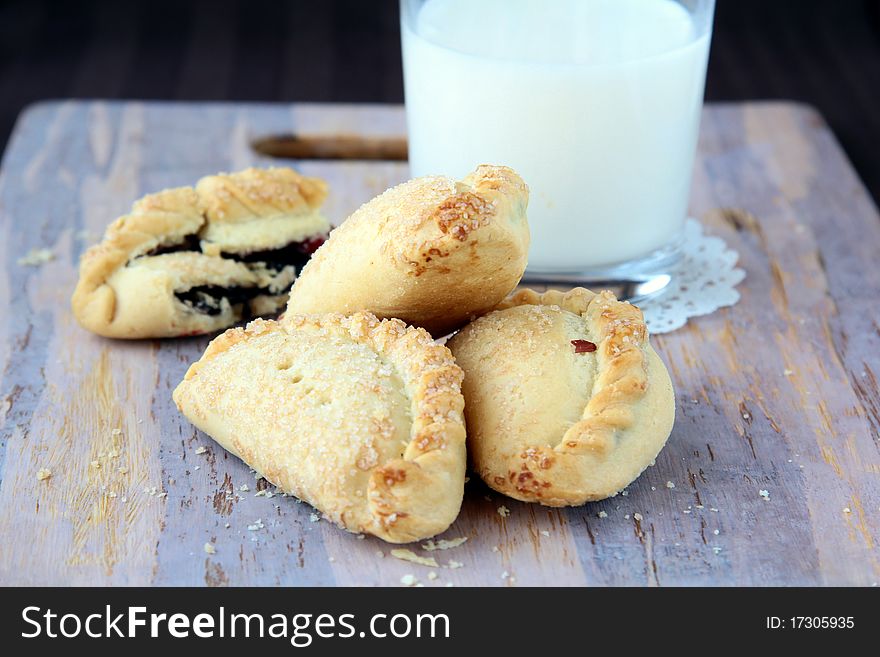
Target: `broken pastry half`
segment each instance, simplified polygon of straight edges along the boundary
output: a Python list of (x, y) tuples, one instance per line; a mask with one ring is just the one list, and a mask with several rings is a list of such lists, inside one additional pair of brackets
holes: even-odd
[(666, 368), (651, 346), (640, 309), (618, 300), (608, 291), (596, 294), (580, 287), (567, 292), (521, 290), (502, 303), (498, 309), (472, 322), (450, 340), (449, 346), (465, 375), (464, 385), (469, 452), (475, 469), (489, 486), (516, 499), (552, 506), (576, 505), (613, 496), (635, 480), (660, 452), (672, 429), (675, 411), (674, 394)]
[(109, 225), (102, 242), (90, 248), (81, 259), (79, 280), (71, 302), (74, 313), (81, 326), (95, 333), (112, 338), (155, 338), (202, 334), (224, 329), (246, 318), (276, 313), (283, 308), (297, 273), (326, 238), (330, 225), (318, 210), (327, 195), (327, 186), (321, 179), (305, 177), (288, 168), (250, 169), (236, 173), (212, 175), (201, 179), (195, 187), (182, 187), (147, 195), (135, 203), (130, 213)]
[(230, 329), (212, 341), (199, 361), (193, 364), (173, 394), (177, 406), (190, 421), (282, 490), (312, 504), (331, 520), (350, 531), (375, 535), (394, 544), (429, 538), (445, 530), (456, 518), (462, 501), (466, 460), (461, 373), (447, 348), (433, 343), (426, 331), (410, 327), (398, 320), (379, 320), (369, 313), (356, 313), (348, 317), (338, 314), (287, 317), (284, 323), (257, 319), (245, 328)]
[(311, 259), (292, 288), (287, 311), (293, 314), (369, 311), (380, 317), (394, 317), (427, 330), (438, 338), (466, 324), (471, 318), (491, 309), (516, 287), (525, 270), (529, 243), (529, 231), (526, 216), (529, 189), (510, 167), (482, 165), (460, 182), (444, 177), (421, 177), (392, 188), (362, 206), (337, 229)]

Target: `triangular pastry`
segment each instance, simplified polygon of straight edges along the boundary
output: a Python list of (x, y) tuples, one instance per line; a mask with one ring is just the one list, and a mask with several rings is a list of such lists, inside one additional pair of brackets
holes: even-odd
[(516, 499), (554, 506), (576, 505), (616, 495), (654, 461), (670, 434), (675, 414), (674, 394), (666, 368), (651, 346), (641, 311), (631, 304), (618, 301), (610, 292), (594, 293), (579, 287), (568, 292), (522, 290), (511, 296), (494, 311), (470, 323), (449, 341), (449, 346), (465, 375), (464, 388), (469, 454), (476, 470), (489, 486)]
[(525, 269), (529, 244), (526, 210), (529, 190), (520, 177), (508, 167), (482, 165), (460, 182), (443, 177), (426, 177), (414, 179), (388, 190), (361, 207), (332, 233), (329, 239), (314, 255), (292, 288), (287, 312), (294, 314), (369, 311), (380, 317), (393, 317), (424, 328), (437, 338), (460, 327), (473, 317), (491, 309), (516, 287)]
[(109, 226), (101, 243), (90, 248), (82, 257), (78, 284), (71, 303), (75, 315), (82, 327), (104, 336), (118, 338), (157, 338), (208, 333), (229, 327), (242, 319), (278, 312), (284, 305), (296, 274), (325, 239), (330, 225), (318, 210), (327, 194), (326, 183), (316, 178), (308, 178), (286, 168), (251, 169), (232, 174), (220, 174), (203, 178), (194, 186), (167, 190), (145, 196), (134, 204), (132, 211)]
[(415, 541), (442, 533), (456, 518), (462, 501), (466, 458), (462, 395), (460, 389), (462, 374), (446, 347), (435, 344), (424, 330), (408, 327), (399, 320), (380, 320), (365, 312), (346, 317), (335, 313), (322, 316), (288, 316), (284, 323), (256, 320), (243, 329), (230, 329), (212, 341), (201, 359), (192, 365), (173, 395), (178, 407), (194, 424), (282, 490), (312, 504), (328, 518), (350, 531), (372, 534), (392, 543)]

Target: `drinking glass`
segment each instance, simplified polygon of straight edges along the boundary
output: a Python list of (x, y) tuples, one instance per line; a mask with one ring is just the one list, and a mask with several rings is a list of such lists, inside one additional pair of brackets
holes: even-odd
[(401, 27), (411, 175), (445, 174), (459, 179), (481, 163), (509, 165), (518, 171), (531, 189), (528, 214), (532, 240), (526, 279), (589, 281), (649, 277), (669, 269), (679, 255), (680, 241), (687, 210), (704, 90), (715, 0), (401, 0)]

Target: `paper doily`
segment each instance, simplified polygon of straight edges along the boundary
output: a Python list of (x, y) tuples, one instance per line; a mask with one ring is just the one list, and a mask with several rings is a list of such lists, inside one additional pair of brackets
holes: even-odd
[(685, 325), (689, 318), (711, 313), (720, 308), (733, 305), (741, 298), (736, 286), (745, 278), (745, 270), (735, 267), (740, 255), (728, 246), (721, 238), (704, 234), (703, 227), (697, 220), (690, 218), (685, 221), (681, 258), (670, 270), (671, 281), (659, 295), (637, 303), (643, 312), (649, 331), (654, 334), (670, 332)]

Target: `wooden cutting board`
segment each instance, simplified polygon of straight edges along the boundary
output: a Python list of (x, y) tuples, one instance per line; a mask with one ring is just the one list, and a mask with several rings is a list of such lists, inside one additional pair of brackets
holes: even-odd
[[(447, 551), (417, 552), (442, 564), (437, 570), (394, 559), (385, 543), (342, 532), (290, 497), (267, 497), (249, 469), (192, 427), (175, 409), (170, 393), (208, 339), (126, 342), (101, 339), (79, 328), (68, 309), (80, 254), (136, 197), (165, 187), (190, 184), (204, 174), (274, 162), (251, 151), (250, 140), (271, 133), (378, 136), (403, 136), (404, 122), (401, 107), (65, 102), (34, 105), (21, 116), (4, 159), (0, 176), (0, 531), (0, 584), (164, 585), (397, 585), (406, 573), (427, 585), (871, 585), (880, 581), (880, 393), (880, 215), (821, 118), (808, 107), (779, 103), (710, 106), (705, 112), (691, 210), (738, 251), (747, 276), (738, 305), (692, 321), (682, 330), (652, 339), (672, 374), (678, 397), (677, 423), (668, 445), (653, 466), (622, 496), (578, 508), (550, 509), (506, 499), (471, 479), (460, 517), (443, 538), (467, 537), (467, 543)], [(294, 163), (302, 172), (327, 178), (333, 188), (326, 213), (339, 221), (364, 201), (408, 176), (405, 162), (308, 161)], [(54, 258), (38, 267), (18, 263), (32, 249), (50, 249)]]

